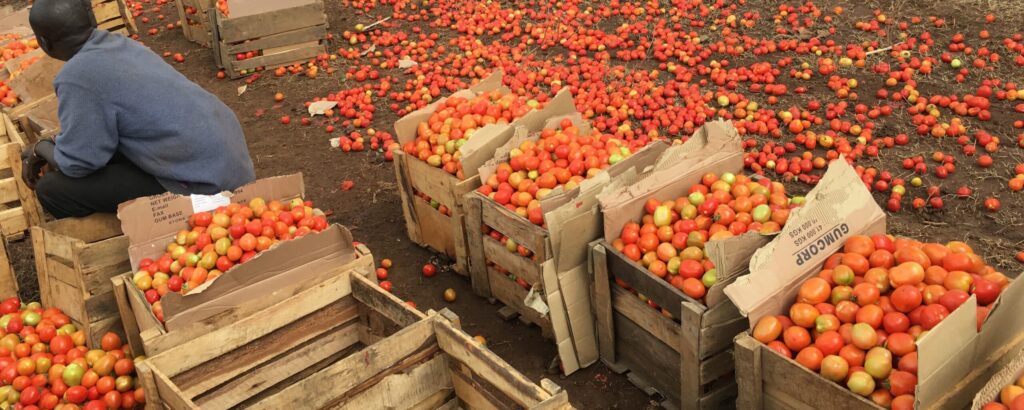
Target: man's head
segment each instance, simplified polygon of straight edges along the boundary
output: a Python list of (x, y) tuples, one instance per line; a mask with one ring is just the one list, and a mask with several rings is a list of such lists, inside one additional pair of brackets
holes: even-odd
[(67, 61), (77, 53), (89, 38), (97, 24), (91, 9), (91, 0), (36, 0), (30, 10), (29, 21), (40, 45), (46, 54), (58, 60)]

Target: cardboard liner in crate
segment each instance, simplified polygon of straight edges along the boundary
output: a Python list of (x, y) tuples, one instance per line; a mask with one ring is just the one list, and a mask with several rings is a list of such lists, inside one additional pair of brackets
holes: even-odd
[[(724, 291), (753, 325), (763, 316), (785, 313), (794, 299), (802, 282), (818, 273), (826, 259), (840, 249), (850, 236), (860, 234), (868, 235), (885, 233), (885, 215), (844, 158), (831, 163), (823, 179), (808, 195), (806, 205), (793, 211), (785, 227), (773, 241), (755, 253), (750, 265), (750, 274), (738, 279)], [(918, 382), (915, 392), (916, 408), (962, 408), (969, 404), (974, 395), (999, 367), (1024, 346), (1024, 321), (1019, 320), (1019, 313), (1024, 310), (1024, 286), (1014, 280), (995, 303), (982, 329), (977, 329), (976, 300), (973, 296), (916, 343), (919, 357)], [(783, 408), (826, 405), (851, 408), (878, 408), (873, 403), (813, 373), (792, 360), (780, 356), (744, 333), (736, 338), (736, 362), (739, 385), (739, 407), (744, 408)]]

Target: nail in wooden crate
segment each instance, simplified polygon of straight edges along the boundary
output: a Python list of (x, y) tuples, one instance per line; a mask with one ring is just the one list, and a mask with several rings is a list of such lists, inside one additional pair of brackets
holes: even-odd
[[(474, 290), (480, 296), (494, 298), (514, 310), (527, 321), (540, 327), (545, 337), (554, 338), (553, 326), (550, 316), (544, 315), (524, 303), (529, 291), (522, 283), (537, 290), (543, 299), (543, 264), (550, 256), (549, 233), (544, 229), (477, 192), (466, 195), (466, 226), (470, 273)], [(484, 233), (485, 226), (501, 233), (533, 253), (530, 257), (509, 251), (504, 244)], [(501, 270), (507, 270), (512, 276), (506, 274)]]
[(98, 28), (107, 31), (119, 33), (126, 36), (138, 32), (133, 15), (126, 5), (125, 0), (92, 0), (93, 13), (96, 18)]
[(213, 43), (213, 36), (211, 28), (211, 19), (207, 13), (216, 13), (217, 9), (214, 6), (215, 0), (177, 0), (176, 2), (179, 17), (183, 33), (186, 39), (205, 47), (212, 47)]
[[(592, 295), (602, 361), (615, 371), (628, 372), (627, 377), (650, 394), (657, 393), (665, 399), (663, 407), (686, 409), (713, 409), (733, 407), (737, 391), (733, 367), (733, 337), (748, 328), (748, 323), (731, 301), (724, 297), (711, 307), (691, 298), (626, 257), (602, 239), (591, 244), (593, 281)], [(617, 278), (670, 313), (671, 318), (644, 302), (635, 294), (615, 283)], [(723, 282), (711, 287), (708, 292), (719, 292), (729, 283)]]
[[(225, 314), (218, 315), (175, 331), (168, 331), (151, 312), (151, 305), (146, 301), (143, 293), (135, 287), (132, 281), (133, 273), (128, 273), (111, 278), (119, 313), (127, 334), (127, 341), (134, 355), (153, 356), (180, 345), (186, 344), (197, 337), (239, 320), (264, 308), (273, 303), (264, 299), (254, 300), (247, 304), (238, 306)], [(336, 271), (368, 278), (371, 282), (376, 283), (373, 255), (365, 245), (358, 245), (356, 249), (357, 255), (356, 259), (342, 266), (337, 266)], [(301, 292), (303, 283), (295, 283), (291, 289), (280, 289), (281, 294), (290, 295)]]
[(359, 275), (341, 275), (254, 314), (151, 357), (136, 367), (147, 396), (147, 406), (175, 409), (272, 408), (347, 408), (359, 409), (392, 408), (440, 409), (469, 408), (503, 408), (512, 403), (526, 408), (570, 409), (565, 392), (552, 392), (539, 387), (459, 329), (458, 318), (446, 311), (424, 315)]
[[(478, 177), (461, 180), (439, 168), (434, 167), (400, 150), (394, 150), (395, 172), (408, 234), (412, 241), (455, 259), (455, 271), (465, 276), (469, 275), (467, 243), (465, 221), (466, 213), (462, 197), (482, 185)], [(424, 194), (450, 210), (451, 216), (443, 214), (428, 202), (415, 193)]]
[(85, 331), (90, 346), (97, 346), (103, 334), (110, 330), (124, 335), (110, 278), (131, 269), (128, 254), (128, 238), (121, 233), (119, 220), (112, 214), (97, 214), (84, 218), (67, 218), (43, 224), (32, 228), (32, 238), (43, 306), (59, 308), (68, 315), (78, 328)]
[[(214, 55), (217, 64), (233, 79), (255, 72), (259, 67), (267, 70), (309, 61), (327, 50), (324, 41), (327, 33), (328, 25), (322, 0), (288, 0), (275, 2), (263, 1), (230, 5), (230, 16), (226, 17), (217, 12), (207, 13), (212, 22)], [(255, 57), (239, 60), (236, 56), (250, 52), (256, 53)]]

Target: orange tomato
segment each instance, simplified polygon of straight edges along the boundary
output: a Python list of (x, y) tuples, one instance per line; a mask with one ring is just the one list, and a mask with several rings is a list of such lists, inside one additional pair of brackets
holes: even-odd
[(797, 301), (813, 305), (827, 301), (831, 293), (831, 286), (823, 279), (819, 277), (815, 277), (809, 279), (802, 284), (799, 290)]
[(817, 371), (820, 369), (822, 361), (824, 357), (821, 351), (816, 346), (809, 346), (799, 351), (795, 360), (802, 365), (813, 371)]
[(815, 319), (819, 316), (819, 311), (811, 305), (806, 303), (796, 303), (790, 307), (790, 317), (795, 325), (806, 328), (814, 326)]
[(843, 250), (844, 253), (854, 253), (864, 257), (870, 256), (875, 250), (875, 245), (870, 237), (862, 235), (854, 235), (845, 242)]
[(782, 334), (783, 330), (782, 322), (776, 316), (766, 316), (759, 319), (752, 332), (754, 338), (759, 341), (766, 344), (777, 339)]

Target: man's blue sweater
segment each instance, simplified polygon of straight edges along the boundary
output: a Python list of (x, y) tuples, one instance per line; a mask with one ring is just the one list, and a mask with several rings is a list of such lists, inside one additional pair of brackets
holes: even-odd
[(85, 177), (104, 166), (119, 151), (144, 171), (155, 176), (168, 191), (181, 194), (212, 194), (237, 188), (255, 179), (254, 170), (241, 127), (234, 113), (220, 100), (183, 76), (148, 48), (121, 35), (95, 29), (88, 41), (63, 67), (54, 82), (59, 104), (59, 116), (62, 132), (56, 139), (55, 159), (62, 173), (73, 178)]

